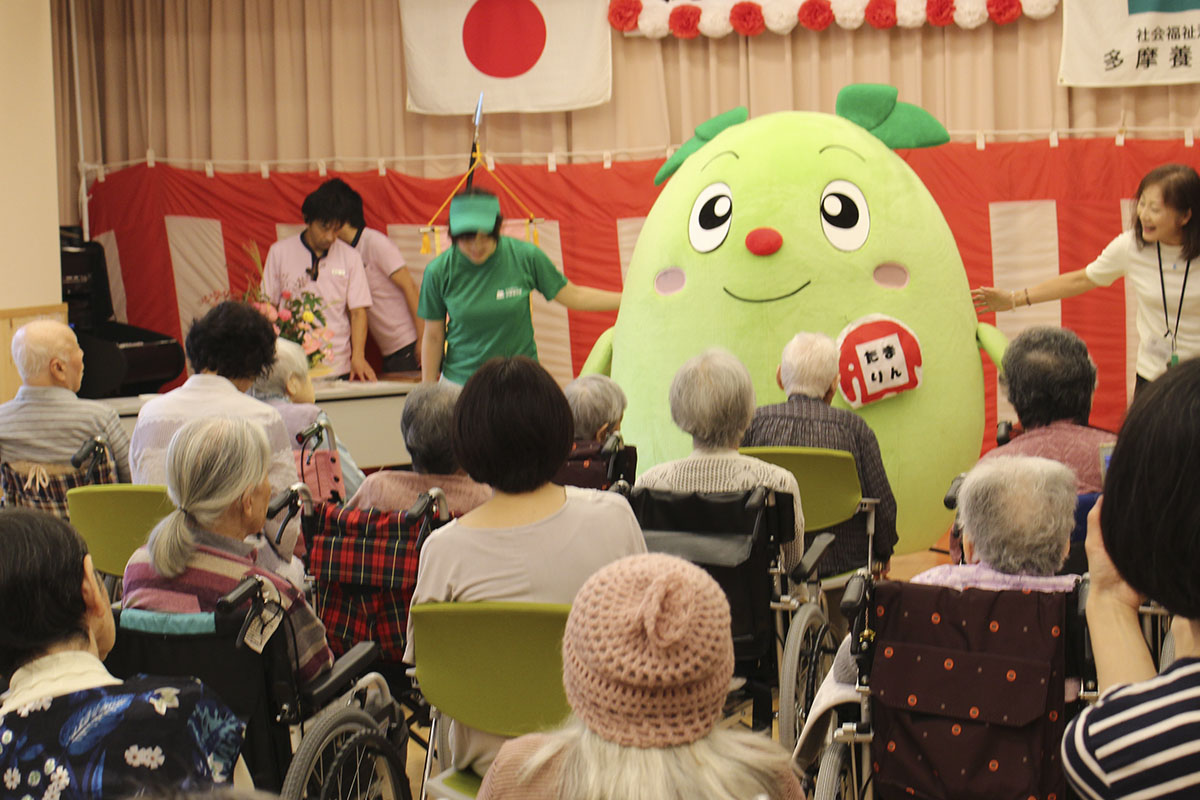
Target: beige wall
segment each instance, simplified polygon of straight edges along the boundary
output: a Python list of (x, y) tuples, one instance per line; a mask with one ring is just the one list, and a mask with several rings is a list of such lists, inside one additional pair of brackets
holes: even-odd
[(57, 173), (50, 3), (46, 0), (0, 0), (0, 172), (4, 181), (4, 191), (0, 192), (0, 237), (7, 255), (0, 262), (0, 283), (4, 289), (0, 310), (56, 304), (61, 301), (61, 280), (59, 267)]

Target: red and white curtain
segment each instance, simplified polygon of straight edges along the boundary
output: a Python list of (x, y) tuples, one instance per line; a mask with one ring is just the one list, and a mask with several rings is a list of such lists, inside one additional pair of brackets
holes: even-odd
[[(902, 153), (938, 202), (956, 238), (970, 282), (1019, 289), (1056, 274), (1086, 266), (1128, 222), (1128, 200), (1144, 172), (1162, 163), (1176, 161), (1200, 166), (1196, 151), (1182, 142), (1094, 139), (988, 145), (956, 144)], [(314, 173), (226, 174), (184, 170), (161, 165), (128, 167), (92, 185), (90, 207), (93, 236), (106, 247), (115, 303), (120, 319), (178, 337), (191, 319), (229, 292), (240, 293), (257, 277), (247, 248), (256, 247), (263, 257), (272, 241), (297, 229), (301, 201), (324, 177)], [(659, 161), (561, 165), (552, 173), (544, 166), (497, 165), (497, 175), (545, 222), (538, 225), (539, 243), (574, 283), (619, 290), (642, 222), (658, 194), (652, 180)], [(1135, 356), (1134, 306), (1122, 282), (1075, 298), (1002, 314), (994, 321), (1010, 336), (1035, 323), (1067, 326), (1084, 337), (1100, 370), (1092, 423), (1116, 430), (1127, 406)], [(342, 174), (364, 197), (367, 224), (387, 232), (402, 250), (417, 281), (432, 254), (420, 254), (420, 228), (448, 196), (457, 181), (418, 179), (395, 172)], [(553, 304), (534, 310), (542, 359), (560, 381), (569, 380), (582, 364), (596, 338), (616, 315), (568, 312)], [(519, 210), (489, 176), (480, 174), (477, 184), (499, 193), (511, 235), (528, 235)], [(1016, 419), (1003, 403), (997, 408), (995, 370), (985, 362), (989, 440), (996, 418)]]

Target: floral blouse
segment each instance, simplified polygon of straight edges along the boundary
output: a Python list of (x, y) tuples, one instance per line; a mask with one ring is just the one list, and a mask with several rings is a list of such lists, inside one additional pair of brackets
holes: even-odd
[(245, 725), (217, 696), (194, 679), (139, 676), (122, 683), (31, 700), (0, 717), (0, 800), (96, 800), (137, 794), (145, 787), (156, 786), (199, 791), (229, 781), (243, 742)]

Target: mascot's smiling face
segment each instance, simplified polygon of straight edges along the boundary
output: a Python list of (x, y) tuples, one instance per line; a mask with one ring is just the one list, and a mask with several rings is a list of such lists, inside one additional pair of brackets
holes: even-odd
[[(691, 442), (668, 421), (667, 388), (683, 361), (712, 345), (729, 349), (751, 369), (759, 405), (783, 401), (774, 376), (783, 345), (799, 330), (820, 331), (834, 338), (841, 349), (838, 406), (855, 408), (877, 432), (894, 485), (910, 454), (928, 453), (929, 444), (949, 436), (960, 437), (943, 463), (926, 470), (916, 490), (940, 500), (951, 478), (978, 457), (983, 408), (982, 373), (975, 337), (976, 320), (956, 243), (936, 203), (915, 173), (872, 131), (841, 116), (803, 112), (776, 113), (746, 121), (728, 120), (663, 166), (669, 180), (646, 220), (631, 260), (613, 340), (611, 373), (630, 398), (623, 432), (639, 449), (639, 468), (687, 454)], [(945, 513), (935, 508), (925, 521)]]

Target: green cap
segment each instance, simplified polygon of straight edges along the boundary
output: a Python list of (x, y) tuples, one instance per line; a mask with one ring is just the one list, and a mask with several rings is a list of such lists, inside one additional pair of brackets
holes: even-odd
[(465, 194), (455, 196), (450, 203), (449, 224), (451, 236), (481, 232), (490, 233), (494, 230), (500, 211), (498, 198), (488, 194)]

